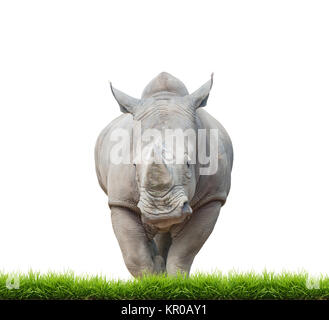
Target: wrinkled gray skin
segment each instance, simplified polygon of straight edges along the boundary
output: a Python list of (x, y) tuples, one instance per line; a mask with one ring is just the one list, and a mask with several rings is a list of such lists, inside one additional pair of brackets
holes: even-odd
[[(233, 155), (232, 145), (229, 136), (219, 122), (207, 113), (203, 108), (206, 104), (212, 84), (212, 79), (190, 95), (181, 81), (167, 73), (162, 72), (151, 81), (144, 90), (141, 99), (135, 99), (112, 87), (113, 94), (124, 114), (112, 121), (101, 133), (96, 143), (95, 154), (97, 176), (101, 187), (108, 196), (113, 228), (121, 249), (126, 267), (135, 278), (145, 273), (153, 273), (167, 272), (171, 276), (178, 272), (189, 273), (193, 260), (213, 230), (221, 208), (224, 204), (229, 193)], [(214, 175), (200, 175), (200, 163), (169, 164), (164, 157), (160, 164), (117, 164), (111, 163), (109, 154), (115, 142), (110, 139), (111, 132), (118, 128), (128, 129), (132, 140), (134, 133), (133, 119), (141, 121), (142, 134), (147, 128), (154, 128), (162, 131), (167, 128), (184, 130), (190, 128), (196, 130), (201, 128), (218, 129), (218, 169)], [(206, 143), (209, 144), (209, 136)]]

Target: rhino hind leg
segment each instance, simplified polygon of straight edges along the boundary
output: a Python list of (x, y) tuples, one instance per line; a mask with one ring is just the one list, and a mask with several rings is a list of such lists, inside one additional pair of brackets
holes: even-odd
[(193, 212), (189, 220), (181, 225), (177, 225), (171, 229), (172, 243), (169, 249), (166, 264), (166, 268), (168, 275), (177, 275), (177, 273), (183, 273), (188, 275), (195, 256), (199, 251), (212, 232), (220, 212), (221, 204), (218, 200), (207, 204)]
[(167, 233), (159, 233), (155, 235), (154, 240), (157, 247), (158, 253), (163, 259), (165, 264), (166, 262), (168, 253), (170, 246), (172, 242), (171, 236), (169, 232), (165, 232)]
[(164, 259), (158, 255), (157, 248), (153, 240), (148, 237), (142, 224), (140, 217), (134, 212), (126, 208), (118, 207), (111, 207), (111, 214), (112, 226), (123, 256), (124, 261), (129, 271), (134, 277), (138, 277), (142, 276), (146, 273), (156, 273), (163, 272), (165, 269)]
[(150, 244), (151, 256), (153, 260), (154, 264), (154, 268), (153, 273), (162, 273), (166, 271), (165, 266), (165, 259), (159, 252), (157, 244), (154, 238), (151, 241), (150, 239)]

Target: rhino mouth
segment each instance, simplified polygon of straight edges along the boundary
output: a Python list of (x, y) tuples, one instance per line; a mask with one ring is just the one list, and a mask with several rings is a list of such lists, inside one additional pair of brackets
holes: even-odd
[(184, 219), (192, 213), (192, 210), (188, 203), (188, 199), (184, 192), (183, 188), (177, 186), (172, 188), (165, 196), (159, 197), (152, 195), (144, 188), (140, 192), (140, 199), (137, 205), (141, 211), (142, 215), (142, 221), (145, 223), (152, 224), (158, 226), (166, 226), (182, 222)]

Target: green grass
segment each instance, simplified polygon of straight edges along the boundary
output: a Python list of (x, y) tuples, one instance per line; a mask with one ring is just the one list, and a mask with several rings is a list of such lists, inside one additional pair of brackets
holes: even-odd
[(55, 273), (42, 274), (31, 272), (27, 274), (15, 274), (19, 281), (19, 288), (9, 290), (6, 285), (9, 274), (0, 273), (0, 299), (329, 299), (329, 276), (324, 276), (314, 280), (319, 288), (310, 288), (311, 281), (306, 273), (295, 274), (291, 273), (276, 274), (267, 272), (261, 274), (249, 273), (232, 273), (225, 275), (220, 273), (208, 274), (195, 274), (186, 279), (182, 276), (175, 277), (157, 276), (147, 276), (141, 279), (134, 279), (126, 281), (116, 280), (108, 280), (100, 276), (76, 276), (72, 273), (59, 274)]

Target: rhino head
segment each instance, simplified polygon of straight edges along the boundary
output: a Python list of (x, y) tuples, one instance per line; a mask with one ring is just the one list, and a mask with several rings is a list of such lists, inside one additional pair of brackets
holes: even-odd
[[(135, 122), (139, 124), (139, 134), (149, 136), (153, 139), (141, 139), (139, 157), (138, 151), (134, 150), (137, 157), (141, 161), (134, 161), (136, 180), (140, 194), (138, 206), (142, 214), (142, 222), (150, 224), (160, 229), (164, 229), (181, 222), (192, 213), (190, 202), (194, 195), (199, 176), (198, 169), (196, 144), (189, 146), (184, 139), (183, 144), (178, 146), (176, 141), (169, 149), (165, 136), (169, 132), (188, 132), (197, 138), (198, 119), (196, 115), (197, 108), (205, 106), (211, 89), (213, 80), (212, 75), (210, 80), (192, 94), (190, 94), (183, 83), (178, 79), (167, 73), (163, 72), (153, 79), (145, 88), (140, 99), (134, 98), (116, 89), (111, 85), (112, 92), (119, 105), (122, 112), (131, 114)], [(133, 127), (134, 137), (136, 136), (137, 127)]]

